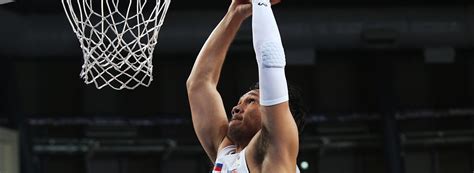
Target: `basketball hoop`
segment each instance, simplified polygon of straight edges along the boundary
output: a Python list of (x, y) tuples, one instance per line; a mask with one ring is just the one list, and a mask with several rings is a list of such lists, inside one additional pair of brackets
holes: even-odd
[(84, 61), (80, 75), (85, 81), (86, 84), (94, 83), (98, 89), (108, 86), (116, 90), (127, 89), (133, 89), (140, 85), (149, 86), (153, 78), (152, 71), (153, 67), (152, 62), (152, 56), (154, 48), (157, 42), (159, 32), (165, 18), (170, 2), (170, 0), (134, 0), (121, 0), (127, 2), (119, 2), (120, 0), (62, 0), (63, 7), (74, 32), (79, 40), (82, 49)]

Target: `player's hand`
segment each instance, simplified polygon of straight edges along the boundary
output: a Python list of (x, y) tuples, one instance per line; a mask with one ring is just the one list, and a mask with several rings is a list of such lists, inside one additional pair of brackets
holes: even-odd
[(244, 19), (248, 17), (252, 14), (252, 11), (251, 0), (232, 0), (232, 2), (229, 8), (229, 12), (231, 12), (235, 14), (236, 16), (241, 17)]
[[(229, 12), (231, 12), (235, 14), (240, 17), (244, 18), (244, 19), (248, 17), (252, 14), (252, 6), (251, 1), (253, 0), (232, 0), (232, 2), (229, 8)], [(277, 4), (281, 2), (281, 0), (270, 0), (271, 4), (273, 5)]]
[(277, 4), (281, 2), (281, 0), (270, 0), (271, 4), (273, 5)]

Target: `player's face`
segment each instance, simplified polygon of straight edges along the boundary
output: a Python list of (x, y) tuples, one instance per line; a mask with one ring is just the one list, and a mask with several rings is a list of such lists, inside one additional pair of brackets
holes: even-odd
[[(238, 133), (236, 134), (228, 134), (238, 138), (247, 138), (244, 140), (250, 140), (261, 128), (261, 116), (259, 100), (259, 90), (252, 90), (243, 95), (239, 100), (238, 104), (231, 110), (232, 116), (229, 123), (229, 133)], [(233, 139), (236, 140), (241, 140), (239, 139)]]

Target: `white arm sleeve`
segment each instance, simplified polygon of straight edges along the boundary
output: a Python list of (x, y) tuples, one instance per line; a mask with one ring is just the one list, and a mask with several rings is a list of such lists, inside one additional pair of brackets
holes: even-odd
[(269, 0), (252, 0), (252, 21), (253, 43), (259, 69), (259, 71), (260, 105), (269, 106), (278, 104), (283, 102), (288, 101), (288, 91), (285, 73), (285, 67), (286, 63), (284, 51), (281, 40), (277, 24), (271, 8), (271, 4)]

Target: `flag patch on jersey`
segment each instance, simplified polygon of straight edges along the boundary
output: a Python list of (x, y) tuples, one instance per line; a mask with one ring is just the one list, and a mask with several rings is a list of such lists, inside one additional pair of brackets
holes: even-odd
[(216, 163), (215, 168), (214, 166), (214, 171), (221, 171), (223, 166), (223, 164), (221, 163)]

